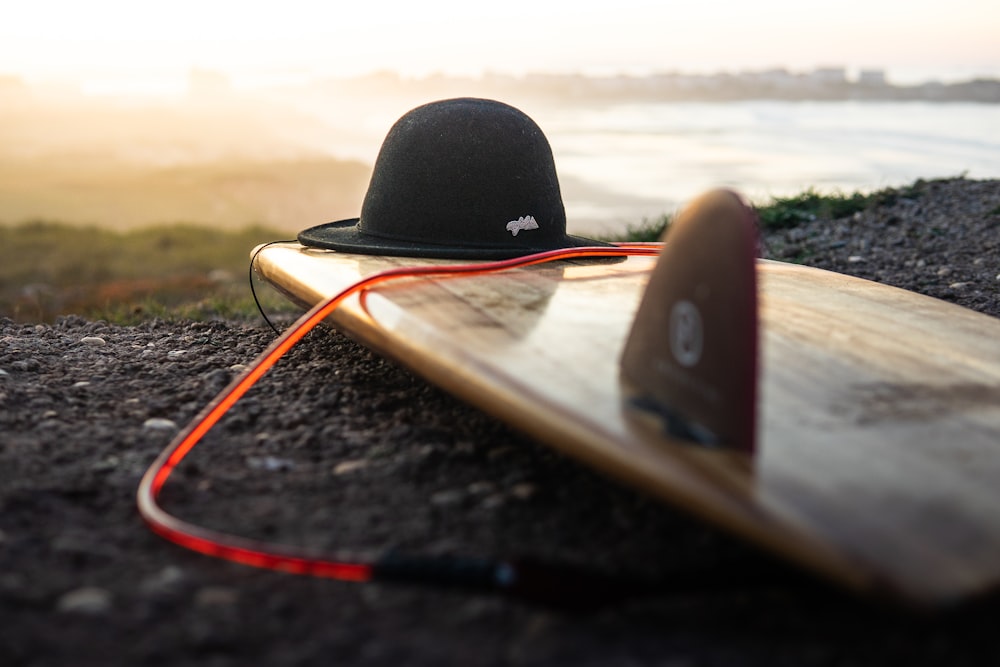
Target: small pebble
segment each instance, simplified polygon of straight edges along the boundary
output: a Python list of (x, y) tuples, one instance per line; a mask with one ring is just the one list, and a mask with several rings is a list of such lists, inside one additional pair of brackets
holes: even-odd
[(90, 467), (91, 470), (97, 472), (105, 472), (114, 470), (120, 467), (121, 461), (117, 456), (111, 455), (104, 459), (94, 462)]
[(156, 574), (145, 579), (139, 584), (140, 591), (148, 595), (165, 595), (176, 592), (180, 588), (183, 583), (185, 578), (183, 570), (176, 566), (171, 565), (166, 567)]
[(76, 613), (88, 615), (102, 615), (110, 611), (112, 604), (112, 596), (108, 590), (97, 587), (84, 587), (69, 592), (60, 597), (57, 603), (57, 611), (65, 613)]
[(366, 460), (349, 460), (338, 463), (333, 469), (333, 474), (338, 476), (350, 473), (367, 467), (370, 463)]
[(480, 481), (470, 484), (467, 488), (468, 493), (472, 495), (485, 495), (491, 493), (495, 490), (495, 484), (488, 481)]
[(537, 489), (535, 485), (528, 483), (520, 483), (511, 488), (511, 495), (520, 500), (526, 500), (534, 496), (537, 491)]
[(172, 350), (167, 353), (167, 358), (176, 358), (184, 355), (187, 351), (182, 349), (183, 350)]
[(945, 266), (938, 269), (937, 274), (938, 276), (943, 277), (950, 275), (952, 272), (952, 268)]
[(296, 467), (296, 462), (290, 459), (286, 459), (270, 456), (263, 457), (247, 457), (246, 464), (252, 469), (270, 471), (281, 471), (290, 470)]
[(89, 386), (91, 383), (87, 381), (78, 381), (72, 385), (73, 388), (77, 388)]
[(226, 607), (235, 605), (239, 599), (239, 593), (235, 589), (218, 586), (209, 586), (199, 590), (196, 594), (194, 600), (195, 607), (205, 608), (210, 607)]
[(105, 346), (107, 343), (105, 339), (101, 337), (97, 336), (86, 336), (79, 341), (83, 344), (93, 346)]
[(481, 503), (481, 508), (488, 510), (494, 510), (504, 505), (506, 499), (500, 494), (492, 494), (483, 499)]
[(421, 445), (422, 446), (417, 447), (414, 453), (415, 457), (423, 459), (434, 455), (439, 450), (436, 446), (431, 444)]
[(797, 243), (805, 240), (809, 236), (808, 230), (796, 227), (790, 230), (786, 233), (786, 237), (792, 242)]
[(464, 499), (464, 492), (457, 490), (446, 490), (434, 493), (430, 499), (431, 504), (438, 506), (450, 506), (459, 504)]
[(76, 556), (99, 556), (109, 554), (108, 548), (105, 543), (86, 533), (66, 531), (53, 538), (50, 544), (52, 552)]
[(171, 420), (163, 418), (148, 418), (143, 424), (143, 429), (158, 430), (175, 430), (178, 428), (176, 423)]
[(853, 264), (864, 262), (865, 258), (861, 256), (857, 255), (853, 255), (848, 257), (847, 262)]
[(247, 365), (240, 363), (230, 365), (229, 370), (240, 373), (245, 371), (249, 368)]
[(949, 286), (950, 289), (962, 289), (966, 287), (971, 283), (968, 282), (954, 282), (956, 283), (951, 283)]

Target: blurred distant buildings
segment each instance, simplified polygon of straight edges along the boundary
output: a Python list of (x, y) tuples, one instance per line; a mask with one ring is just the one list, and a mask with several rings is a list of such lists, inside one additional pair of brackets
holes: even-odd
[[(1000, 80), (983, 78), (949, 83), (931, 81), (912, 85), (891, 84), (883, 68), (863, 68), (852, 77), (845, 67), (828, 66), (800, 72), (779, 68), (705, 74), (662, 72), (644, 76), (618, 75), (602, 76), (537, 73), (520, 76), (490, 73), (477, 77), (460, 77), (435, 74), (420, 78), (406, 78), (394, 72), (383, 71), (352, 78), (334, 78), (316, 81), (309, 85), (314, 91), (363, 97), (394, 96), (404, 94), (454, 96), (474, 94), (499, 97), (528, 95), (558, 102), (607, 103), (627, 102), (773, 100), (869, 100), (873, 101), (912, 100), (950, 102), (1000, 103)], [(189, 101), (213, 103), (233, 99), (236, 94), (228, 75), (205, 69), (193, 69), (188, 73), (186, 94)], [(0, 103), (29, 102), (37, 91), (18, 77), (0, 73)]]
[(724, 101), (758, 99), (799, 100), (910, 100), (1000, 103), (1000, 79), (978, 79), (955, 83), (930, 82), (912, 85), (897, 85), (889, 82), (885, 70), (876, 68), (861, 69), (853, 79), (844, 67), (829, 66), (803, 72), (794, 72), (781, 68), (729, 73), (698, 74), (666, 72), (642, 76), (617, 75), (596, 77), (579, 74), (529, 74), (522, 77), (489, 73), (480, 78), (465, 78), (436, 75), (420, 79), (408, 79), (390, 72), (383, 72), (353, 79), (329, 81), (330, 86), (368, 94), (404, 92), (409, 88), (446, 95), (474, 89), (499, 96), (513, 93), (591, 102), (648, 101)]
[(883, 86), (887, 85), (887, 81), (885, 71), (881, 69), (863, 69), (859, 71), (858, 79), (858, 83), (863, 86)]

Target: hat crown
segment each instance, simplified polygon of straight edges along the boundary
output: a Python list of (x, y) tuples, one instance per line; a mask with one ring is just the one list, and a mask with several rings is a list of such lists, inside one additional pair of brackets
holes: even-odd
[(358, 227), (361, 234), (408, 242), (465, 247), (528, 248), (557, 243), (565, 236), (566, 218), (551, 148), (540, 127), (522, 111), (497, 101), (471, 98), (437, 101), (413, 109), (398, 120), (390, 130), (377, 157), (369, 187), (362, 206)]

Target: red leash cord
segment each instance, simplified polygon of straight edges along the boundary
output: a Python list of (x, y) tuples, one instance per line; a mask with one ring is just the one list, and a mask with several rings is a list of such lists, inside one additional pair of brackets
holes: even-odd
[(480, 275), (562, 259), (629, 256), (656, 256), (661, 244), (622, 244), (621, 246), (560, 249), (507, 260), (476, 264), (406, 267), (391, 269), (365, 277), (329, 299), (314, 306), (268, 346), (246, 371), (236, 378), (205, 407), (167, 446), (144, 474), (137, 491), (138, 511), (149, 527), (160, 536), (183, 547), (211, 556), (247, 565), (293, 573), (353, 581), (366, 581), (377, 578), (429, 581), (493, 587), (523, 593), (526, 583), (536, 587), (538, 577), (549, 577), (556, 572), (538, 564), (460, 560), (386, 558), (371, 562), (344, 562), (282, 545), (259, 541), (221, 532), (186, 522), (166, 512), (158, 503), (159, 495), (175, 468), (241, 397), (286, 353), (310, 331), (325, 319), (349, 296), (395, 279), (426, 276)]

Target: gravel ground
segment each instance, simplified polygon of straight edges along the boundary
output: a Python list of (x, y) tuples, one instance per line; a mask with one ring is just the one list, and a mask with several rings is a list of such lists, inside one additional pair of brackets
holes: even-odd
[[(385, 549), (494, 556), (515, 553), (678, 582), (675, 590), (585, 611), (551, 608), (474, 592), (397, 584), (352, 584), (256, 570), (189, 553), (149, 533), (135, 511), (134, 494), (141, 475), (173, 435), (267, 345), (273, 335), (257, 322), (150, 323), (126, 328), (69, 316), (52, 325), (0, 324), (0, 665), (449, 665), (926, 665), (997, 664), (997, 595), (948, 614), (919, 617), (846, 596), (704, 525), (602, 478), (468, 407), (334, 332), (313, 332), (254, 389), (187, 460), (164, 493), (164, 504), (185, 519), (252, 537), (327, 549)], [(898, 285), (1000, 316), (1000, 181), (955, 180), (918, 183), (849, 220), (810, 222), (765, 238), (767, 253)]]
[(908, 188), (886, 192), (881, 203), (849, 218), (835, 221), (815, 220), (786, 231), (771, 234), (764, 239), (767, 257), (798, 262), (889, 284), (936, 297), (1000, 317), (1000, 180), (950, 179), (918, 182)]

